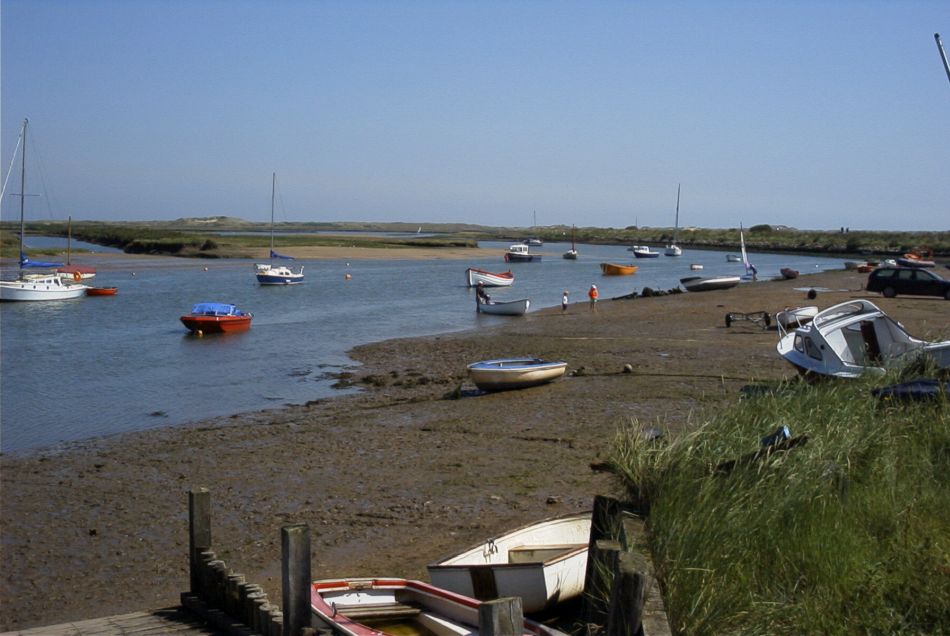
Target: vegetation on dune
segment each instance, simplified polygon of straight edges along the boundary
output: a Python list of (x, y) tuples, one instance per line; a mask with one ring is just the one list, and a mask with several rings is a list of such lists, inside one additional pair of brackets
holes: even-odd
[[(818, 385), (792, 384), (743, 401), (692, 431), (670, 442), (651, 441), (634, 425), (620, 432), (609, 461), (630, 499), (648, 507), (651, 549), (675, 634), (894, 634), (945, 633), (950, 625), (950, 420), (946, 398), (928, 403), (892, 403), (869, 398), (870, 381)], [(807, 435), (806, 443), (724, 470), (724, 463), (757, 452), (761, 439), (785, 424), (794, 436)]]
[[(276, 225), (275, 244), (282, 248), (298, 246), (352, 246), (374, 248), (439, 247), (475, 247), (479, 240), (517, 241), (531, 236), (547, 241), (571, 241), (572, 227), (550, 226), (529, 228), (480, 226), (468, 224), (362, 223), (342, 222), (338, 223), (284, 223)], [(269, 246), (269, 225), (225, 217), (210, 217), (202, 219), (182, 219), (164, 222), (73, 222), (72, 235), (78, 240), (120, 248), (128, 252), (213, 257), (244, 257), (248, 249)], [(755, 225), (744, 232), (746, 246), (751, 251), (898, 256), (915, 249), (928, 248), (939, 258), (950, 257), (950, 232), (811, 231), (771, 225)], [(574, 229), (576, 241), (583, 243), (624, 245), (637, 244), (663, 245), (673, 240), (673, 228), (631, 227), (621, 229), (588, 227)], [(737, 251), (739, 246), (739, 228), (680, 228), (675, 239), (681, 247)], [(27, 224), (27, 232), (66, 236), (66, 222), (38, 222)], [(9, 234), (17, 232), (18, 224), (7, 222), (0, 224), (4, 247), (9, 245)], [(400, 237), (360, 235), (360, 232), (397, 232), (406, 234)], [(429, 236), (411, 236), (421, 227)], [(326, 232), (346, 233), (333, 235)]]

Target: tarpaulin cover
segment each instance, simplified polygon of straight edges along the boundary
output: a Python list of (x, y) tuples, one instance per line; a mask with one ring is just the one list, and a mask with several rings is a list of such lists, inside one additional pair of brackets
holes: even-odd
[(272, 250), (270, 252), (270, 257), (273, 258), (281, 259), (294, 260), (294, 257), (285, 255), (282, 255)]

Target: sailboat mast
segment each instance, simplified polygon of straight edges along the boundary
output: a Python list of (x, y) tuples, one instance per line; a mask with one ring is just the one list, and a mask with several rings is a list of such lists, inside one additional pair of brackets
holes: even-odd
[(934, 36), (938, 50), (942, 60), (945, 70), (947, 74), (948, 80), (950, 80), (950, 62), (949, 62), (945, 51), (942, 44), (939, 33), (935, 33)]
[(26, 189), (25, 184), (26, 162), (26, 147), (28, 119), (24, 119), (22, 129), (21, 167), (20, 208), (20, 264), (22, 269), (24, 250), (25, 218), (25, 205)]
[(677, 232), (678, 234), (678, 217), (680, 206), (680, 200), (681, 184), (678, 184), (677, 196), (676, 211), (675, 216), (674, 239), (674, 243), (675, 243)]
[(67, 235), (67, 259), (66, 264), (69, 265), (71, 264), (71, 214), (68, 218)]
[(273, 256), (274, 246), (274, 210), (275, 202), (276, 180), (276, 174), (275, 171), (272, 175), (272, 189), (271, 212), (271, 230), (270, 245), (271, 257)]

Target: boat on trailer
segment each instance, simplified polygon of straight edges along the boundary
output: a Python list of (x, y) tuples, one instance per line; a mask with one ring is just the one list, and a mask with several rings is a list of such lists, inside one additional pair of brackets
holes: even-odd
[(246, 331), (250, 328), (253, 314), (240, 310), (233, 304), (203, 302), (194, 305), (190, 314), (181, 316), (179, 321), (194, 334), (229, 333)]
[(502, 273), (494, 273), (477, 268), (471, 267), (466, 270), (466, 277), (468, 286), (475, 287), (480, 283), (486, 286), (509, 286), (513, 284), (514, 279), (514, 275), (510, 270)]
[[(311, 586), (311, 611), (320, 622), (338, 634), (349, 636), (388, 636), (392, 634), (423, 634), (427, 636), (478, 636), (481, 601), (419, 581), (396, 578), (351, 578), (314, 581)], [(525, 618), (523, 628), (516, 633), (520, 636), (564, 636), (562, 632)]]
[(486, 391), (495, 391), (525, 388), (550, 382), (564, 375), (567, 366), (567, 362), (557, 361), (547, 361), (536, 358), (511, 358), (482, 361), (468, 365), (467, 369), (473, 381), (479, 389)]
[(870, 301), (859, 299), (838, 304), (818, 313), (810, 323), (790, 331), (779, 328), (780, 337), (776, 351), (805, 377), (822, 377), (855, 378), (867, 372), (883, 375), (886, 368), (898, 366), (921, 356), (930, 358), (939, 369), (950, 369), (950, 340), (931, 342), (921, 340), (910, 335), (903, 327)]
[(559, 602), (570, 600), (583, 592), (587, 563), (591, 521), (590, 511), (549, 519), (522, 527), (489, 539), (460, 552), (443, 558), (426, 566), (432, 585), (484, 601), (504, 597), (516, 596), (521, 598), (524, 612), (530, 613), (542, 611)]

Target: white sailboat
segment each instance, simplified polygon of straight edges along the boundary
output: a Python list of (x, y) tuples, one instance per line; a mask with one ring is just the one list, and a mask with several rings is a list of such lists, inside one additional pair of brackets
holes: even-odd
[(573, 260), (577, 260), (578, 256), (578, 253), (576, 249), (575, 238), (575, 227), (576, 226), (572, 225), (572, 234), (571, 249), (567, 251), (563, 254), (563, 259)]
[(674, 257), (678, 257), (682, 255), (682, 251), (680, 247), (676, 245), (676, 239), (678, 231), (678, 218), (680, 203), (680, 184), (678, 184), (675, 222), (673, 240), (666, 247), (664, 253), (667, 256)]
[(740, 245), (742, 262), (746, 271), (746, 275), (742, 279), (751, 280), (755, 280), (757, 275), (757, 271), (750, 261), (745, 246), (742, 226), (740, 223)]
[[(262, 264), (255, 264), (256, 278), (261, 285), (286, 285), (302, 283), (304, 277), (302, 265), (296, 272), (289, 267), (284, 265)], [(274, 209), (276, 190), (276, 173), (272, 173), (271, 225), (270, 248), (269, 255), (271, 259), (284, 259), (293, 260), (293, 257), (279, 254), (274, 250)]]
[(24, 119), (19, 142), (21, 157), (20, 193), (13, 196), (20, 196), (20, 229), (19, 274), (17, 280), (7, 281), (0, 281), (0, 301), (50, 301), (72, 299), (84, 296), (88, 286), (64, 280), (55, 272), (39, 275), (27, 275), (23, 269), (40, 268), (48, 269), (62, 266), (62, 263), (31, 262), (24, 252), (25, 218), (26, 176), (26, 146), (28, 119)]

